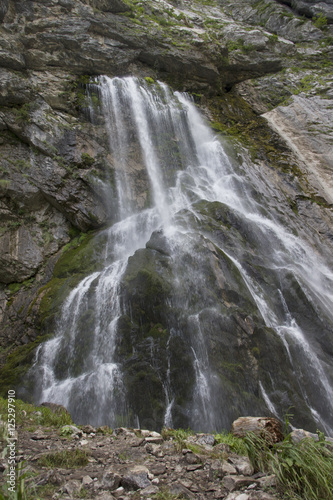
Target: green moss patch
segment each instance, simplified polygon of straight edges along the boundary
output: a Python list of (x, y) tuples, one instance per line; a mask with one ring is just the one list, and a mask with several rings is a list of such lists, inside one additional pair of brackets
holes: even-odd
[(95, 251), (94, 234), (85, 235), (87, 234), (82, 234), (76, 238), (66, 246), (64, 247), (62, 255), (55, 265), (53, 276), (56, 278), (66, 278), (78, 273), (87, 275), (95, 271), (98, 266), (98, 262), (100, 257)]
[[(293, 170), (298, 168), (293, 164), (288, 161), (289, 151), (286, 145), (280, 140), (279, 136), (268, 127), (265, 119), (255, 113), (249, 104), (234, 92), (230, 92), (220, 97), (214, 97), (208, 100), (208, 105), (215, 118), (211, 125), (213, 129), (231, 138), (236, 144), (239, 143), (249, 151), (252, 161), (261, 160), (269, 161), (271, 165), (284, 171), (296, 174)], [(301, 172), (297, 171), (297, 175), (301, 175)]]
[(29, 369), (34, 359), (36, 349), (41, 342), (47, 340), (47, 336), (39, 337), (33, 342), (26, 345), (20, 346), (17, 348), (7, 357), (6, 364), (2, 367), (0, 377), (0, 386), (1, 388), (0, 395), (4, 396), (8, 393), (8, 389), (12, 389), (17, 386)]

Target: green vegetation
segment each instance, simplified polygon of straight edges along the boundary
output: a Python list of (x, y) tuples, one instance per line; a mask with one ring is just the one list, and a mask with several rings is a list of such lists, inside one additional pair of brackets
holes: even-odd
[[(230, 433), (215, 434), (215, 438), (218, 443), (225, 443), (229, 445), (232, 451), (240, 455), (248, 455), (256, 471), (260, 471), (276, 475), (278, 492), (286, 499), (295, 500), (331, 500), (333, 488), (333, 445), (326, 444), (323, 433), (319, 433), (319, 441), (317, 442), (310, 438), (303, 439), (299, 444), (293, 444), (289, 433), (283, 442), (272, 445), (263, 437), (259, 437), (253, 433), (248, 433), (246, 437), (242, 439), (234, 436)], [(178, 449), (190, 448), (191, 444), (186, 440), (194, 433), (190, 430), (163, 429), (162, 434), (165, 439), (173, 439)], [(192, 450), (197, 454), (199, 450)]]
[[(42, 406), (38, 407), (32, 404), (24, 402), (19, 399), (15, 399), (16, 425), (23, 425), (25, 424), (31, 426), (36, 425), (40, 425), (48, 427), (54, 427), (59, 428), (65, 425), (71, 425), (73, 422), (68, 412), (64, 410), (58, 410), (57, 412), (53, 412), (50, 408)], [(7, 399), (0, 397), (0, 416), (5, 422), (7, 419), (7, 413), (8, 409), (7, 404)]]
[[(35, 300), (40, 299), (39, 314), (39, 319), (41, 327), (45, 333), (53, 334), (54, 325), (53, 319), (70, 290), (85, 276), (91, 272), (94, 272), (100, 265), (100, 256), (94, 247), (93, 238), (92, 234), (81, 233), (70, 242), (64, 246), (62, 255), (55, 265), (52, 279), (43, 287), (38, 291), (38, 295)], [(35, 304), (33, 302), (31, 307)]]
[[(40, 343), (45, 341), (54, 334), (54, 317), (58, 312), (64, 299), (73, 287), (86, 275), (100, 267), (101, 255), (94, 247), (92, 234), (78, 233), (72, 241), (63, 248), (63, 254), (57, 262), (54, 271), (53, 278), (44, 286), (38, 290), (30, 304), (27, 315), (31, 313), (36, 303), (39, 304), (37, 329), (42, 332), (33, 342), (17, 347), (13, 345), (0, 374), (0, 384), (1, 390), (0, 395), (5, 395), (8, 389), (16, 387), (28, 371), (34, 359), (36, 349)], [(30, 288), (33, 284), (33, 277), (21, 283), (13, 283), (9, 285), (9, 290), (12, 296), (23, 288)], [(44, 241), (47, 242), (50, 234), (47, 229), (49, 223), (45, 220), (42, 224)], [(32, 391), (31, 380), (25, 379), (25, 387), (28, 393)], [(98, 238), (104, 238), (102, 233)], [(73, 236), (77, 231), (72, 231)], [(105, 247), (101, 244), (100, 249)]]
[[(93, 235), (85, 233), (81, 233), (63, 247), (62, 255), (55, 267), (54, 277), (59, 277), (59, 278), (71, 275), (76, 272), (81, 272), (86, 268), (80, 264), (84, 264), (80, 260), (82, 259), (86, 262), (87, 256), (85, 250), (89, 248), (89, 252), (91, 251), (93, 254), (93, 249), (90, 244), (93, 237)], [(84, 263), (87, 265), (87, 262)]]
[(95, 110), (99, 107), (100, 102), (98, 94), (92, 90), (90, 93), (90, 102), (87, 93), (87, 85), (91, 84), (98, 85), (98, 81), (94, 79), (94, 77), (90, 75), (85, 74), (75, 78), (71, 77), (68, 78), (64, 86), (64, 91), (59, 94), (59, 97), (62, 97), (67, 100), (68, 104), (75, 108), (77, 112), (83, 108), (87, 108), (91, 103)]
[(31, 107), (31, 103), (25, 103), (19, 108), (14, 108), (14, 111), (16, 115), (18, 120), (24, 122), (30, 122), (30, 115)]
[(215, 435), (215, 440), (216, 438), (217, 443), (223, 443), (229, 445), (232, 452), (236, 453), (240, 455), (247, 455), (247, 450), (245, 445), (243, 439), (237, 437), (230, 433), (219, 433)]
[(14, 492), (8, 491), (8, 487), (6, 483), (2, 490), (0, 492), (0, 500), (35, 500), (35, 497), (28, 496), (25, 486), (25, 480), (28, 474), (24, 470), (24, 464), (18, 464), (16, 474), (17, 479), (16, 482), (16, 488)]
[(313, 22), (316, 27), (323, 30), (327, 25), (327, 19), (325, 15), (321, 13), (313, 17)]
[(19, 283), (12, 283), (8, 285), (8, 288), (10, 292), (10, 294), (13, 294), (17, 292), (23, 288), (25, 289), (29, 288), (33, 285), (34, 281), (35, 278), (33, 277)]
[(88, 459), (89, 455), (87, 451), (80, 449), (76, 448), (73, 450), (64, 450), (59, 452), (51, 453), (45, 455), (38, 460), (38, 464), (41, 466), (46, 467), (51, 469), (56, 467), (65, 468), (85, 467), (88, 463)]
[(232, 91), (221, 97), (214, 97), (207, 101), (209, 107), (215, 120), (211, 124), (213, 129), (228, 136), (234, 143), (236, 150), (240, 143), (247, 149), (251, 157), (252, 161), (261, 160), (269, 161), (271, 165), (293, 175), (302, 175), (297, 166), (288, 161), (288, 149), (278, 136), (270, 131), (267, 126), (266, 120), (255, 113), (248, 103)]
[(155, 80), (153, 78), (149, 77), (146, 77), (144, 78), (147, 83), (150, 84), (155, 84)]
[(0, 188), (6, 189), (7, 188), (10, 186), (11, 182), (10, 180), (0, 179)]
[(161, 488), (161, 490), (150, 498), (157, 500), (179, 500), (185, 498), (181, 495), (177, 495), (170, 493), (170, 491), (169, 490), (165, 488)]
[(295, 500), (328, 500), (332, 499), (333, 484), (333, 446), (328, 447), (325, 442), (323, 435), (319, 434), (320, 439), (317, 443), (312, 439), (304, 439), (298, 444), (294, 444), (291, 440), (290, 435), (281, 443), (270, 446), (264, 438), (256, 436), (255, 434), (249, 433), (244, 439), (245, 446), (249, 457), (255, 469), (276, 475), (278, 483), (278, 490), (283, 496), (283, 498)]
[(92, 157), (87, 153), (82, 153), (81, 156), (81, 163), (83, 167), (88, 167), (92, 166), (95, 162), (95, 159)]
[[(253, 433), (249, 433), (242, 439), (236, 437), (229, 433), (215, 433), (215, 439), (217, 443), (224, 443), (230, 446), (231, 451), (241, 455), (248, 455), (255, 470), (276, 475), (277, 481), (277, 491), (285, 500), (331, 500), (333, 488), (333, 445), (326, 442), (323, 434), (318, 432), (319, 441), (308, 438), (295, 445), (292, 441), (289, 433), (283, 442), (272, 445), (264, 436), (259, 437)], [(54, 414), (48, 407), (37, 407), (16, 399), (15, 405), (17, 426), (23, 426), (40, 425), (50, 427), (62, 428), (62, 431), (70, 428), (65, 426), (72, 424), (69, 414), (65, 410)], [(38, 465), (51, 469), (58, 467), (70, 469), (77, 467), (84, 467), (88, 464), (89, 452), (80, 448), (47, 453), (38, 459)], [(164, 439), (172, 439), (178, 450), (189, 449), (194, 453), (214, 457), (214, 448), (210, 451), (189, 440), (195, 433), (189, 429), (168, 429), (164, 428), (161, 433)], [(18, 480), (17, 496), (9, 496), (7, 491), (0, 492), (0, 500), (12, 500), (36, 498), (41, 498), (48, 493), (40, 488), (31, 496), (30, 486), (27, 490), (24, 484), (25, 477), (24, 466), (20, 465), (17, 472)], [(162, 488), (153, 498), (157, 500), (173, 500), (179, 497)], [(7, 418), (7, 400), (0, 397), (0, 411), (1, 419), (4, 423)], [(0, 441), (5, 445), (7, 437), (5, 426), (0, 426)], [(120, 460), (128, 460), (126, 454), (119, 454)], [(85, 492), (82, 490), (80, 498), (85, 498)], [(63, 431), (62, 435), (70, 434)]]
[[(187, 441), (189, 437), (195, 434), (192, 430), (176, 429), (168, 429), (164, 428), (162, 431), (162, 435), (164, 439), (171, 439), (175, 441), (178, 449), (180, 450), (184, 448), (191, 449), (191, 451), (195, 453), (199, 453), (204, 450), (198, 445), (191, 443)], [(235, 436), (230, 433), (215, 433), (215, 439), (218, 444), (222, 443), (226, 444), (230, 446), (231, 451), (241, 455), (247, 455), (247, 449), (245, 445), (243, 440)]]
[(16, 161), (16, 166), (21, 170), (26, 170), (30, 168), (31, 168), (31, 164), (30, 160), (25, 160), (21, 159)]
[(227, 43), (227, 47), (229, 51), (241, 50), (244, 54), (247, 54), (252, 51), (255, 50), (255, 46), (252, 44), (246, 44), (243, 39), (239, 39), (234, 41), (230, 41)]
[(22, 221), (9, 221), (7, 224), (7, 228), (10, 230), (15, 230), (22, 226)]
[(182, 429), (171, 429), (163, 428), (161, 432), (162, 436), (165, 440), (172, 439), (176, 441), (178, 449), (186, 448), (188, 447), (186, 442), (187, 438), (195, 433), (189, 429), (188, 430)]
[(64, 437), (68, 437), (72, 435), (74, 432), (74, 431), (71, 425), (64, 425), (61, 430), (60, 435)]
[(278, 35), (274, 34), (270, 35), (269, 34), (268, 39), (269, 43), (274, 45), (274, 44), (278, 42), (279, 38)]
[(7, 394), (8, 390), (11, 389), (17, 385), (27, 372), (33, 361), (35, 354), (35, 350), (38, 346), (40, 342), (46, 339), (46, 337), (37, 337), (35, 341), (18, 347), (6, 357), (6, 364), (2, 367), (0, 377), (0, 383), (1, 389), (0, 396)]

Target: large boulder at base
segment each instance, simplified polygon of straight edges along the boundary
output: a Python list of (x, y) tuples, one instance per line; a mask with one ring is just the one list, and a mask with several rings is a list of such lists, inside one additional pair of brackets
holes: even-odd
[(273, 444), (282, 441), (284, 437), (283, 434), (282, 425), (277, 419), (270, 417), (241, 417), (234, 421), (231, 428), (231, 433), (238, 437), (245, 437), (250, 431), (257, 435), (264, 438), (269, 442)]

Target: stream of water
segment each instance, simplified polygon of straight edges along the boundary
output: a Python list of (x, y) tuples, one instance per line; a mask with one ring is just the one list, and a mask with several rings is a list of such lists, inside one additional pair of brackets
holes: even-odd
[[(247, 265), (241, 261), (241, 253), (225, 247), (212, 235), (211, 240), (236, 267), (266, 326), (274, 330), (283, 343), (305, 406), (309, 409), (316, 423), (329, 434), (333, 432), (333, 361), (316, 340), (313, 330), (308, 334), (293, 315), (293, 305), (286, 288), (280, 285), (290, 275), (318, 316), (333, 325), (333, 273), (314, 249), (278, 222), (251, 195), (252, 187), (240, 168), (236, 169), (219, 141), (206, 124), (190, 98), (186, 94), (173, 93), (162, 83), (152, 85), (133, 77), (117, 78), (100, 77), (98, 88), (116, 174), (117, 208), (118, 221), (106, 230), (105, 267), (84, 278), (70, 293), (64, 302), (57, 324), (55, 337), (39, 348), (32, 371), (36, 377), (36, 400), (62, 403), (79, 421), (99, 425), (122, 425), (137, 421), (137, 415), (131, 415), (124, 377), (124, 368), (115, 355), (118, 331), (118, 322), (126, 307), (120, 300), (122, 283), (129, 259), (139, 249), (144, 249), (154, 231), (162, 231), (168, 241), (171, 261), (176, 262), (188, 251), (196, 258), (193, 233), (207, 239), (207, 233), (190, 221), (203, 219), (197, 204), (203, 200), (207, 203), (221, 202), (246, 226), (246, 240), (248, 245), (255, 241), (252, 252), (266, 256), (266, 264), (273, 277), (271, 283), (264, 279), (257, 280)], [(189, 304), (190, 290), (181, 300), (187, 326), (191, 334), (191, 353), (195, 378), (193, 394), (187, 408), (190, 424), (202, 430), (218, 430), (221, 420), (214, 399), (219, 386), (218, 375), (210, 362), (210, 346), (206, 335), (204, 318), (209, 309), (199, 305), (192, 311)], [(172, 365), (168, 356), (166, 374), (162, 381), (165, 405), (164, 424), (171, 427), (177, 394), (170, 381)], [(145, 200), (140, 201), (131, 171), (135, 172), (133, 158), (144, 167), (144, 174), (150, 188)], [(258, 392), (267, 411), (281, 417), (263, 382), (258, 380)], [(193, 267), (193, 275), (187, 278), (194, 287), (200, 287), (200, 277)], [(84, 334), (84, 322), (90, 320), (93, 325), (88, 336)], [(174, 282), (175, 293), (181, 289), (176, 276)], [(317, 404), (315, 393), (320, 394), (321, 405)], [(133, 151), (134, 143), (139, 153)]]

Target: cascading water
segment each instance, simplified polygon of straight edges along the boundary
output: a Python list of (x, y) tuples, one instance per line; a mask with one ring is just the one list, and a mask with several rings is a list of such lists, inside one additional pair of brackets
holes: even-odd
[[(100, 269), (83, 279), (68, 295), (57, 323), (56, 335), (39, 349), (31, 373), (35, 378), (37, 402), (48, 400), (65, 405), (76, 421), (110, 425), (187, 426), (202, 430), (216, 430), (228, 427), (232, 419), (243, 414), (270, 412), (281, 416), (291, 403), (300, 422), (314, 422), (328, 433), (333, 433), (333, 361), (332, 324), (333, 274), (313, 249), (280, 224), (274, 214), (268, 215), (263, 202), (251, 198), (251, 181), (242, 167), (232, 164), (219, 141), (215, 138), (188, 97), (179, 93), (174, 94), (162, 83), (152, 85), (135, 78), (100, 78), (98, 87), (116, 175), (118, 222), (103, 232), (105, 239), (105, 260)], [(274, 350), (276, 350), (276, 371), (274, 365)]]

